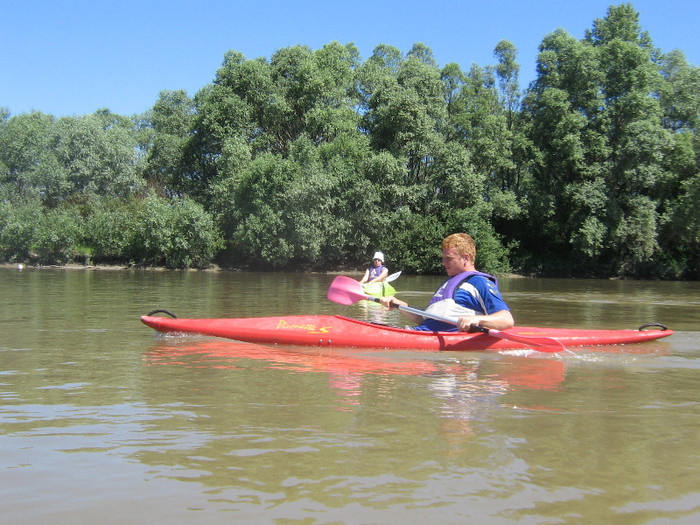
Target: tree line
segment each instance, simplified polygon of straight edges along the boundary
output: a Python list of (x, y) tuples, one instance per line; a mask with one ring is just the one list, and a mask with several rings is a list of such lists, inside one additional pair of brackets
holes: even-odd
[(492, 273), (514, 271), (533, 275), (689, 279), (700, 278), (700, 150), (697, 130), (700, 112), (700, 68), (689, 64), (679, 49), (662, 54), (639, 24), (639, 14), (630, 3), (612, 7), (578, 40), (561, 29), (546, 35), (540, 44), (535, 81), (521, 90), (516, 47), (505, 39), (494, 48), (495, 65), (462, 68), (456, 63), (438, 66), (428, 45), (417, 43), (405, 54), (390, 45), (380, 45), (363, 61), (355, 45), (332, 42), (316, 50), (300, 45), (277, 50), (270, 58), (247, 59), (239, 52), (227, 51), (213, 81), (190, 98), (184, 90), (164, 91), (146, 114), (124, 117), (104, 109), (88, 115), (56, 118), (37, 111), (16, 116), (0, 108), (0, 261), (63, 264), (71, 261), (203, 268), (215, 263), (236, 268), (295, 271), (352, 268), (364, 265), (375, 250), (385, 251), (391, 267), (414, 273), (441, 273), (440, 239), (456, 231), (468, 232), (478, 241), (478, 268)]

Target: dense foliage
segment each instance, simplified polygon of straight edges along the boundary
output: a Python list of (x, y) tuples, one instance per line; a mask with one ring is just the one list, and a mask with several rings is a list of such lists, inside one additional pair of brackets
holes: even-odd
[(441, 272), (439, 240), (456, 230), (471, 233), (479, 244), (478, 267), (491, 273), (512, 270), (543, 275), (620, 276), (697, 279), (700, 275), (700, 147), (697, 130), (700, 106), (700, 69), (687, 63), (681, 51), (660, 52), (639, 26), (637, 12), (628, 4), (610, 7), (580, 41), (560, 29), (544, 37), (539, 50), (537, 79), (523, 91), (518, 85), (517, 49), (506, 40), (495, 48), (496, 65), (462, 70), (457, 63), (439, 67), (427, 45), (416, 44), (405, 55), (390, 45), (379, 45), (364, 62), (353, 44), (331, 43), (316, 51), (301, 45), (278, 50), (270, 59), (247, 59), (239, 52), (228, 51), (213, 81), (191, 98), (183, 91), (164, 91), (148, 113), (128, 118), (104, 110), (85, 116), (55, 118), (38, 112), (13, 116), (5, 109), (0, 115), (0, 261), (32, 261), (57, 264), (74, 261), (196, 267), (218, 264), (257, 269), (327, 269), (362, 266), (377, 248), (388, 254), (390, 267), (416, 273)]

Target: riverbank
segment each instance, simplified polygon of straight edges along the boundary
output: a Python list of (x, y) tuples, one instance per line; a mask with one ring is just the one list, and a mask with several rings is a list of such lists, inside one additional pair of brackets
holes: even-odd
[[(254, 271), (237, 268), (221, 267), (217, 265), (213, 265), (207, 269), (196, 268), (176, 269), (159, 266), (100, 265), (85, 265), (74, 263), (63, 265), (45, 265), (21, 263), (0, 263), (0, 268), (5, 268), (21, 270), (30, 269), (49, 269), (72, 270), (97, 271), (106, 271), (125, 270), (166, 272), (170, 271), (175, 272), (239, 272)], [(365, 270), (362, 269), (341, 269), (322, 272), (301, 272), (299, 273), (322, 274), (337, 275), (360, 274)]]
[[(143, 270), (168, 271), (168, 269), (164, 267), (131, 267), (123, 265), (83, 265), (79, 264), (53, 265), (46, 265), (19, 263), (0, 263), (0, 268), (13, 268), (18, 270), (31, 269), (51, 269), (74, 270), (132, 270), (136, 269)], [(218, 271), (218, 269), (213, 269), (201, 270), (191, 269), (194, 271)]]
[[(177, 272), (253, 272), (253, 270), (247, 270), (243, 269), (222, 267), (215, 265), (209, 268), (201, 269), (196, 268), (178, 269), (172, 269), (164, 267), (149, 267), (118, 265), (83, 265), (74, 263), (63, 265), (43, 265), (19, 263), (0, 263), (0, 268), (4, 268), (17, 269), (18, 271), (27, 270), (53, 270), (57, 269), (62, 270), (105, 271), (111, 271), (128, 270), (132, 271)], [(322, 272), (315, 271), (303, 272), (298, 273), (358, 276), (363, 275), (364, 269), (339, 269)], [(496, 274), (500, 278), (532, 278), (535, 276), (529, 276), (520, 274), (508, 273), (506, 274)], [(408, 275), (404, 271), (404, 275)]]

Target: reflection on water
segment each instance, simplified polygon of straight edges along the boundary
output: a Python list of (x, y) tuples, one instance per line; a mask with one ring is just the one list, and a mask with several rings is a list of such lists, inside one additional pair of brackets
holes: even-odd
[[(500, 284), (520, 325), (632, 328), (649, 321), (664, 322), (677, 331), (671, 338), (641, 345), (583, 348), (554, 355), (532, 351), (474, 352), (367, 351), (258, 345), (208, 338), (157, 335), (137, 318), (152, 309), (165, 308), (187, 317), (220, 317), (320, 313), (345, 315), (392, 325), (405, 325), (406, 317), (367, 301), (344, 308), (324, 300), (332, 275), (186, 272), (0, 271), (0, 395), (3, 401), (0, 435), (4, 519), (11, 523), (127, 522), (210, 523), (226, 519), (238, 522), (266, 523), (425, 523), (694, 522), (700, 517), (699, 466), (697, 450), (700, 289), (696, 283), (503, 279)], [(443, 278), (403, 276), (393, 283), (401, 297), (422, 308)]]
[[(366, 375), (390, 376), (400, 375), (428, 376), (433, 375), (465, 378), (465, 382), (480, 382), (484, 385), (494, 385), (497, 391), (522, 388), (555, 389), (564, 381), (565, 361), (553, 359), (536, 359), (513, 352), (504, 352), (498, 361), (484, 360), (467, 360), (464, 364), (459, 353), (453, 353), (454, 358), (444, 361), (444, 356), (450, 353), (416, 352), (359, 352), (350, 349), (346, 351), (335, 349), (328, 351), (322, 348), (271, 346), (203, 338), (195, 343), (192, 337), (185, 336), (163, 335), (161, 343), (151, 348), (144, 358), (149, 365), (173, 365), (194, 368), (246, 369), (248, 360), (257, 360), (256, 366), (299, 373), (310, 372), (331, 374), (339, 385), (352, 385), (354, 390), (350, 395), (359, 395), (362, 381)], [(342, 377), (355, 378), (343, 381)], [(530, 350), (520, 354), (532, 354)]]

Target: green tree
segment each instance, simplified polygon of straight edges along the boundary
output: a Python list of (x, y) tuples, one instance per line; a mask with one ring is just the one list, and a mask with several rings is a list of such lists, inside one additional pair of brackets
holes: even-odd
[(132, 254), (132, 261), (136, 264), (159, 266), (163, 265), (170, 268), (206, 268), (223, 246), (220, 234), (210, 215), (201, 206), (189, 197), (170, 199), (160, 197), (151, 191), (135, 210), (136, 216), (134, 226), (125, 228), (129, 233), (127, 253)]
[(700, 118), (700, 67), (690, 65), (687, 61), (683, 52), (679, 50), (674, 50), (660, 57), (659, 64), (659, 70), (664, 80), (659, 89), (659, 95), (660, 103), (664, 113), (663, 126), (673, 131), (697, 131)]
[(65, 194), (54, 194), (54, 201), (59, 202), (69, 198), (76, 198), (94, 195), (119, 197), (123, 198), (138, 192), (143, 186), (141, 175), (141, 160), (136, 154), (138, 144), (133, 122), (106, 110), (82, 117), (62, 117), (55, 122), (50, 139), (50, 148), (56, 162), (47, 159), (45, 176), (63, 180), (57, 181), (54, 186), (66, 189)]
[(700, 120), (700, 67), (689, 66), (682, 52), (675, 50), (660, 57), (659, 69), (664, 81), (659, 86), (659, 100), (663, 112), (662, 125), (671, 132), (672, 148), (666, 150), (662, 160), (665, 171), (662, 181), (657, 190), (659, 194), (660, 232), (659, 243), (661, 247), (660, 263), (666, 270), (662, 275), (675, 278), (682, 277), (698, 278), (700, 274), (700, 222), (697, 204), (700, 175), (700, 140), (697, 133)]
[(160, 93), (158, 99), (151, 110), (145, 115), (143, 126), (150, 131), (148, 140), (146, 165), (144, 169), (145, 175), (150, 185), (157, 188), (165, 194), (177, 193), (179, 186), (177, 177), (182, 171), (185, 146), (190, 136), (196, 114), (193, 100), (188, 97), (184, 90), (164, 91)]
[(519, 110), (520, 92), (519, 84), (518, 80), (520, 67), (517, 61), (517, 49), (509, 40), (502, 40), (497, 45), (494, 51), (494, 55), (498, 58), (498, 64), (495, 69), (499, 82), (499, 86), (501, 98), (501, 104), (505, 111), (507, 118), (507, 126), (509, 130), (513, 129), (515, 117)]
[(0, 184), (9, 184), (13, 189), (12, 194), (23, 197), (38, 195), (38, 190), (36, 186), (37, 178), (41, 176), (41, 169), (42, 161), (48, 149), (54, 120), (52, 116), (37, 112), (5, 118), (0, 126), (0, 165), (3, 170), (0, 174)]
[(83, 234), (81, 217), (76, 206), (45, 209), (41, 215), (33, 233), (32, 250), (40, 264), (63, 264), (73, 261), (76, 256), (80, 255), (78, 250)]
[(366, 111), (363, 118), (363, 128), (368, 131), (374, 151), (385, 150), (405, 163), (404, 180), (390, 182), (402, 186), (404, 198), (394, 204), (393, 209), (400, 205), (407, 205), (419, 213), (425, 206), (431, 191), (430, 173), (435, 149), (443, 142), (439, 130), (446, 117), (446, 107), (444, 97), (444, 88), (438, 68), (430, 62), (428, 50), (417, 44), (407, 58), (396, 65), (395, 60), (386, 62), (387, 48), (380, 48), (361, 75), (361, 89), (367, 98)]
[[(524, 103), (524, 110), (529, 116), (529, 135), (536, 149), (529, 194), (530, 220), (532, 225), (523, 236), (531, 250), (538, 245), (543, 259), (567, 267), (569, 258), (584, 255), (589, 258), (598, 256), (603, 248), (608, 234), (605, 218), (599, 215), (605, 213), (606, 207), (596, 199), (595, 188), (605, 187), (605, 182), (601, 179), (608, 157), (607, 150), (598, 146), (605, 141), (605, 129), (599, 130), (599, 122), (604, 119), (597, 108), (604, 106), (595, 94), (599, 91), (598, 64), (594, 49), (575, 39), (562, 30), (558, 30), (543, 39), (538, 58), (538, 76)], [(579, 253), (574, 255), (571, 251), (572, 244)]]
[(662, 158), (673, 149), (672, 136), (661, 125), (661, 108), (657, 97), (651, 96), (661, 81), (654, 59), (658, 52), (653, 46), (650, 36), (639, 27), (639, 15), (629, 3), (609, 8), (607, 18), (594, 21), (594, 29), (587, 33), (586, 40), (597, 49), (603, 76), (602, 91), (606, 109), (607, 132), (611, 163), (607, 172), (609, 240), (615, 272), (624, 274), (651, 259), (658, 249), (658, 206), (657, 189), (665, 178), (672, 175), (665, 171)]
[(33, 245), (37, 226), (42, 219), (41, 214), (42, 210), (41, 203), (38, 197), (19, 197), (10, 193), (9, 186), (0, 187), (0, 261), (13, 262), (21, 262), (30, 260), (33, 256)]
[(0, 107), (0, 259), (61, 263), (72, 259), (202, 268), (214, 261), (267, 269), (321, 269), (360, 265), (375, 248), (389, 252), (392, 263), (408, 271), (440, 273), (439, 241), (453, 231), (467, 231), (477, 238), (481, 270), (506, 271), (513, 253), (518, 267), (557, 274), (680, 277), (698, 276), (700, 264), (697, 202), (700, 143), (697, 133), (700, 104), (700, 74), (678, 50), (662, 55), (639, 25), (639, 15), (630, 4), (612, 6), (579, 41), (560, 29), (544, 37), (539, 51), (537, 80), (523, 93), (518, 85), (519, 67), (515, 45), (504, 39), (494, 49), (495, 65), (473, 65), (466, 75), (457, 63), (439, 67), (429, 46), (418, 42), (406, 53), (383, 43), (362, 63), (355, 45), (332, 42), (315, 51), (305, 45), (282, 48), (268, 58), (247, 59), (240, 52), (228, 51), (213, 80), (190, 99), (184, 91), (162, 91), (150, 112), (128, 119), (104, 109), (87, 116), (55, 118), (38, 112), (14, 116)]
[(543, 244), (549, 248), (542, 256), (563, 268), (583, 271), (592, 268), (619, 275), (641, 275), (659, 252), (658, 236), (663, 206), (660, 197), (663, 189), (674, 176), (663, 161), (676, 150), (673, 138), (661, 124), (662, 111), (655, 93), (662, 80), (654, 61), (658, 55), (647, 33), (640, 31), (637, 14), (629, 4), (609, 8), (607, 18), (594, 20), (594, 26), (580, 43), (561, 30), (546, 37), (540, 49), (537, 79), (525, 102), (525, 110), (529, 115), (531, 137), (538, 150), (534, 166), (531, 193), (531, 216), (536, 226), (527, 243), (532, 249)]
[(456, 115), (459, 110), (458, 104), (459, 98), (462, 88), (465, 84), (466, 78), (459, 65), (455, 63), (449, 63), (441, 70), (441, 78), (444, 88), (444, 96), (446, 107), (446, 121), (442, 129), (446, 142), (453, 140), (455, 134), (452, 124)]
[(510, 93), (509, 98), (500, 94), (496, 86), (495, 68), (484, 68), (474, 65), (467, 76), (452, 104), (453, 108), (448, 127), (449, 138), (463, 146), (466, 153), (463, 163), (463, 171), (471, 177), (472, 182), (462, 186), (462, 191), (471, 193), (480, 200), (471, 204), (479, 206), (479, 213), (504, 230), (522, 213), (516, 192), (520, 184), (520, 175), (514, 161), (514, 141), (516, 136), (524, 134), (519, 128), (519, 120), (512, 116), (507, 104), (515, 104), (517, 99), (517, 66), (514, 62), (514, 48), (502, 42), (501, 47), (509, 49), (509, 69), (501, 68), (502, 87)]

